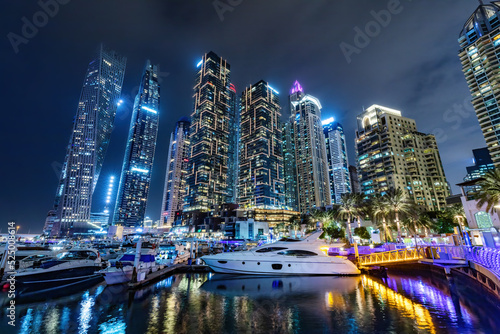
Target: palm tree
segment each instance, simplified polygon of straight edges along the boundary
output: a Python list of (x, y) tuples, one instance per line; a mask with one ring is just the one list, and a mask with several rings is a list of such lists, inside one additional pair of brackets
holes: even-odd
[(289, 218), (289, 225), (293, 228), (294, 232), (294, 237), (297, 238), (297, 230), (300, 229), (300, 225), (301, 221), (299, 216), (297, 215), (295, 215)]
[(399, 188), (397, 189), (391, 189), (384, 195), (384, 199), (387, 203), (390, 212), (395, 214), (395, 221), (397, 229), (398, 235), (398, 241), (401, 242), (401, 231), (399, 217), (400, 214), (407, 214), (410, 210), (413, 204), (409, 200), (406, 194)]
[(332, 210), (328, 210), (324, 211), (320, 210), (313, 210), (311, 214), (311, 219), (315, 222), (320, 222), (321, 226), (322, 227), (330, 223), (334, 220), (334, 211)]
[[(384, 196), (378, 195), (372, 199), (371, 204), (371, 211), (372, 217), (378, 227), (382, 226), (384, 233), (385, 241), (387, 244), (387, 227), (386, 218), (389, 218), (390, 210), (387, 201), (385, 201)], [(380, 223), (379, 218), (383, 221)]]
[(341, 196), (341, 201), (339, 209), (337, 213), (337, 217), (341, 219), (347, 219), (347, 226), (349, 241), (350, 243), (352, 240), (351, 222), (351, 218), (357, 214), (356, 201), (357, 194), (346, 193)]
[(495, 169), (488, 171), (480, 180), (477, 184), (482, 188), (479, 191), (476, 196), (477, 201), (478, 199), (477, 206), (479, 208), (485, 204), (487, 204), (486, 211), (494, 213), (493, 212), (494, 207), (500, 203), (500, 169), (496, 168)]
[(353, 196), (353, 200), (355, 204), (356, 210), (356, 215), (358, 223), (358, 227), (361, 227), (361, 216), (364, 216), (369, 215), (370, 211), (370, 207), (366, 201), (364, 200), (363, 195), (359, 194), (352, 194)]

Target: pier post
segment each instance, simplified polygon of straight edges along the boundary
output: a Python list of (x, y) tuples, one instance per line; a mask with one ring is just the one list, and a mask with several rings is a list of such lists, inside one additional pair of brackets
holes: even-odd
[(134, 259), (134, 265), (132, 277), (132, 282), (135, 283), (137, 282), (138, 266), (139, 268), (140, 261), (141, 249), (142, 243), (141, 238), (140, 236), (138, 241), (137, 241), (135, 258)]

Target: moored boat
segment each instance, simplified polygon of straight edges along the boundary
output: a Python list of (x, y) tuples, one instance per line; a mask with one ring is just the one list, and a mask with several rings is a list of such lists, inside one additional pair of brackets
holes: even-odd
[(282, 239), (274, 243), (254, 248), (248, 251), (234, 252), (229, 252), (212, 255), (203, 256), (202, 259), (212, 270), (218, 273), (260, 275), (356, 275), (360, 273), (357, 267), (350, 261), (343, 257), (328, 256), (326, 253), (330, 246), (323, 241), (318, 239), (322, 232), (318, 230), (302, 240), (292, 239)]

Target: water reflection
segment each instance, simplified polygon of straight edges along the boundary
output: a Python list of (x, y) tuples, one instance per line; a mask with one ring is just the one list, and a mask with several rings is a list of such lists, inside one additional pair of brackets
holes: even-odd
[[(176, 275), (138, 291), (129, 291), (126, 286), (98, 286), (78, 294), (41, 303), (18, 306), (18, 333), (237, 333), (397, 333), (438, 333), (442, 332), (469, 333), (495, 333), (500, 325), (499, 308), (486, 299), (472, 298), (481, 294), (476, 290), (471, 290), (471, 286), (434, 277), (407, 277), (400, 275), (391, 275), (384, 281), (366, 276), (350, 277), (239, 277), (216, 274), (184, 274)], [(11, 333), (12, 329), (0, 324), (0, 333)]]

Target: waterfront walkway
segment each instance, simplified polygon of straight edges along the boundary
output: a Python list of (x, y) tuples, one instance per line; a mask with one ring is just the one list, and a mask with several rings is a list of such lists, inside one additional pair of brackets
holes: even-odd
[(468, 267), (470, 262), (481, 266), (487, 269), (500, 279), (500, 250), (495, 248), (460, 246), (420, 246), (416, 248), (408, 248), (360, 256), (358, 264), (362, 268), (367, 268), (375, 266), (383, 267), (384, 266), (399, 265), (419, 263), (434, 265), (446, 268)]

